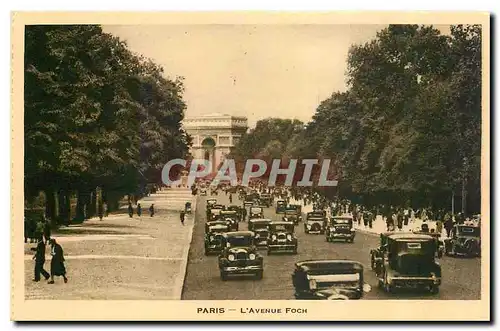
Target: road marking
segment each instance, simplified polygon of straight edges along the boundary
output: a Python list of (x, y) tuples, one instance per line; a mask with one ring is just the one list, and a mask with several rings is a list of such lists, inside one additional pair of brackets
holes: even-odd
[[(66, 255), (65, 258), (67, 260), (93, 259), (133, 259), (148, 260), (171, 261), (181, 261), (184, 259), (182, 258), (154, 257), (143, 256), (121, 255)], [(33, 256), (31, 255), (25, 255), (23, 260), (31, 260)], [(51, 256), (46, 254), (46, 260), (50, 260)]]

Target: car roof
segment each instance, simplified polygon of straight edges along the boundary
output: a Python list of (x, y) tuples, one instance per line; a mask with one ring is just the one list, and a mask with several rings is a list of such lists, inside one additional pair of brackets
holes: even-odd
[(388, 236), (389, 239), (396, 240), (414, 239), (425, 240), (434, 239), (433, 237), (426, 234), (405, 233), (403, 234), (402, 234), (397, 233)]
[(332, 219), (349, 219), (353, 220), (353, 217), (349, 215), (345, 215), (347, 216), (334, 216), (330, 218)]
[(245, 236), (253, 236), (254, 234), (254, 232), (250, 231), (237, 231), (233, 232), (227, 232), (223, 235), (226, 237), (230, 237)]
[(294, 223), (293, 222), (279, 221), (271, 221), (271, 225), (281, 225), (279, 224), (288, 225), (294, 225)]
[(363, 268), (363, 266), (360, 262), (352, 260), (332, 259), (325, 259), (321, 260), (304, 260), (295, 263), (296, 267), (302, 268), (308, 270), (312, 269), (331, 268), (337, 266), (346, 266), (359, 267)]
[(261, 223), (267, 222), (271, 222), (271, 219), (268, 219), (259, 218), (255, 219), (252, 219), (248, 221), (253, 223), (257, 222), (259, 223), (263, 222)]

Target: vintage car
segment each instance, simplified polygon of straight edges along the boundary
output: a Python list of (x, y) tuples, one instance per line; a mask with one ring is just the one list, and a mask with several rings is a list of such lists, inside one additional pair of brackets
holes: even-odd
[(354, 241), (356, 232), (353, 226), (353, 216), (332, 216), (329, 220), (325, 230), (326, 238), (326, 242), (332, 242), (335, 240), (342, 240), (353, 243)]
[(222, 244), (223, 241), (222, 234), (230, 231), (230, 227), (228, 223), (223, 221), (218, 221), (214, 222), (210, 222), (206, 223), (205, 234), (205, 255), (208, 255), (212, 253), (219, 253), (224, 248)]
[(207, 211), (207, 221), (214, 221), (219, 219), (219, 216), (222, 210), (223, 209), (217, 208), (213, 208)]
[(229, 222), (231, 231), (238, 231), (239, 229), (239, 220), (238, 213), (235, 211), (225, 210), (221, 210), (221, 211), (218, 216), (221, 220)]
[(254, 241), (256, 246), (259, 247), (263, 247), (267, 246), (267, 240), (269, 236), (269, 225), (272, 221), (270, 219), (266, 219), (260, 218), (262, 219), (253, 219), (249, 220), (248, 226), (248, 230), (254, 232), (255, 236), (255, 240)]
[(271, 195), (272, 194), (264, 193), (260, 195), (260, 202), (263, 206), (270, 207), (272, 204), (273, 200)]
[(249, 212), (249, 220), (254, 219), (262, 218), (264, 217), (263, 212), (263, 208), (259, 206), (251, 206)]
[(202, 196), (206, 196), (207, 194), (207, 189), (205, 187), (201, 187), (199, 191), (200, 191), (200, 195)]
[(315, 211), (311, 212), (306, 213), (306, 219), (304, 223), (304, 229), (305, 233), (309, 234), (310, 233), (315, 233), (324, 234), (326, 225), (326, 212), (324, 211)]
[(242, 221), (242, 208), (240, 206), (236, 205), (229, 205), (226, 209), (226, 210), (235, 211), (237, 211), (236, 212), (238, 216), (239, 221)]
[(275, 212), (278, 214), (284, 213), (286, 208), (286, 201), (282, 199), (280, 199), (276, 201), (276, 205)]
[(290, 205), (286, 207), (284, 212), (283, 221), (292, 222), (297, 226), (298, 222), (302, 220), (301, 211), (301, 206), (299, 205)]
[(267, 245), (267, 251), (268, 255), (272, 254), (272, 253), (277, 251), (286, 252), (290, 252), (297, 255), (298, 243), (297, 237), (294, 234), (294, 224), (291, 222), (278, 221), (274, 221), (269, 224), (269, 235)]
[(340, 300), (361, 299), (363, 295), (371, 290), (371, 285), (364, 283), (363, 272), (364, 268), (361, 262), (345, 260), (308, 260), (295, 263), (295, 269), (292, 275), (292, 280), (295, 291), (294, 295), (296, 299), (309, 300)]
[(224, 247), (218, 258), (218, 262), (221, 280), (225, 281), (231, 275), (244, 275), (253, 274), (258, 279), (263, 279), (263, 257), (259, 254), (255, 245), (254, 244), (254, 233), (250, 231), (240, 231), (238, 232), (228, 232), (223, 234), (223, 238), (222, 240)]
[(383, 249), (382, 258), (376, 260), (374, 269), (379, 282), (379, 286), (389, 293), (398, 288), (402, 288), (425, 289), (434, 294), (439, 292), (439, 287), (441, 284), (441, 266), (435, 261), (436, 251), (437, 250), (435, 238), (424, 234), (413, 234), (395, 233), (385, 237), (386, 242)]
[[(380, 234), (380, 242), (379, 247), (370, 250), (370, 254), (371, 268), (373, 270), (375, 270), (377, 263), (383, 260), (384, 259), (384, 255), (387, 247), (387, 237), (394, 234), (394, 232), (386, 232)], [(406, 234), (411, 235), (412, 233), (411, 232), (407, 232), (403, 233), (399, 232), (398, 234)]]
[(217, 204), (217, 199), (207, 199), (206, 206), (207, 206), (206, 209), (208, 210), (212, 208), (213, 206)]
[(444, 250), (446, 255), (449, 256), (463, 255), (468, 256), (481, 256), (481, 243), (480, 228), (476, 226), (456, 224), (451, 231), (451, 237), (444, 240)]
[(436, 257), (440, 258), (443, 256), (444, 252), (444, 242), (441, 238), (441, 234), (434, 232), (427, 232), (417, 231), (413, 231), (413, 233), (418, 234), (423, 234), (431, 236), (436, 240), (437, 249), (436, 252)]

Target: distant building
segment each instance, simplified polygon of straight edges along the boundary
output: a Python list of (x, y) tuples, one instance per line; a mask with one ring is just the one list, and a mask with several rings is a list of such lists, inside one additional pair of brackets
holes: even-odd
[(194, 159), (205, 159), (211, 161), (212, 165), (212, 172), (215, 172), (219, 166), (224, 160), (226, 155), (230, 153), (232, 149), (237, 143), (242, 135), (248, 130), (248, 121), (246, 117), (238, 117), (225, 114), (214, 113), (195, 117), (188, 117), (183, 120), (183, 126), (186, 131), (193, 139), (193, 144), (190, 151)]

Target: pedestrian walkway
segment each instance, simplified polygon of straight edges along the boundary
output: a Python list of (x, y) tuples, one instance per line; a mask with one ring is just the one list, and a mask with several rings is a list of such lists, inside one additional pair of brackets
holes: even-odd
[[(101, 221), (97, 218), (90, 219), (82, 224), (61, 228), (53, 233), (53, 237), (60, 243), (64, 250), (69, 281), (66, 285), (56, 278), (56, 284), (49, 285), (46, 281), (32, 282), (34, 263), (31, 259), (34, 253), (31, 249), (36, 244), (25, 244), (25, 299), (54, 299), (58, 300), (79, 299), (120, 300), (144, 299), (180, 300), (187, 264), (187, 258), (192, 237), (194, 217), (187, 215), (184, 227), (180, 222), (178, 211), (164, 209), (169, 203), (163, 194), (153, 194), (149, 197), (155, 201), (156, 212), (154, 217), (150, 217), (148, 213), (143, 213), (140, 218), (136, 213), (131, 219), (127, 213), (110, 214)], [(50, 271), (50, 256), (46, 256), (45, 270)], [(196, 207), (196, 199), (190, 195), (194, 210)], [(143, 211), (147, 211), (149, 204), (143, 203)]]

